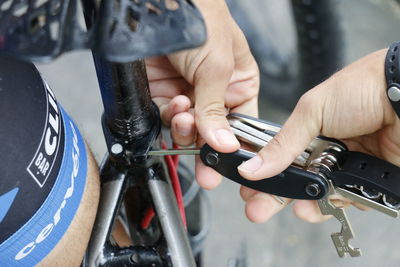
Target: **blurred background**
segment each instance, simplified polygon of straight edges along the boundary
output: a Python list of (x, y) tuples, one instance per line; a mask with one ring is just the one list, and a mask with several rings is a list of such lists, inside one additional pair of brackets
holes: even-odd
[[(331, 14), (321, 9), (317, 16), (322, 26), (313, 32), (295, 27), (290, 2), (286, 0), (228, 0), (229, 4), (235, 17), (243, 29), (258, 60), (262, 74), (262, 84), (260, 100), (261, 118), (280, 123), (284, 122), (298, 95), (304, 90), (305, 82), (312, 83), (317, 81), (310, 81), (314, 74), (316, 80), (325, 78), (317, 76), (323, 71), (331, 72), (375, 50), (386, 47), (392, 42), (400, 39), (400, 5), (393, 0), (322, 0), (335, 10)], [(258, 225), (248, 222), (243, 211), (243, 203), (239, 195), (239, 186), (225, 179), (218, 188), (208, 193), (212, 203), (212, 228), (205, 243), (204, 258), (205, 266), (227, 266), (229, 260), (239, 256), (246, 250), (248, 266), (280, 267), (285, 266), (400, 266), (400, 224), (397, 220), (374, 211), (362, 212), (350, 207), (348, 214), (356, 235), (351, 244), (362, 249), (363, 257), (339, 259), (330, 237), (331, 232), (340, 231), (340, 224), (334, 220), (321, 224), (309, 224), (296, 219), (292, 214), (290, 206), (267, 223)], [(39, 65), (39, 68), (57, 95), (59, 101), (74, 119), (94, 152), (97, 160), (100, 162), (106, 150), (100, 123), (102, 107), (90, 52), (76, 52), (63, 56), (51, 64)], [(303, 45), (310, 47), (310, 40), (323, 40), (319, 47), (311, 47), (308, 52), (296, 50), (297, 37), (296, 30), (309, 36)], [(311, 0), (301, 0), (301, 4), (307, 8)], [(271, 77), (275, 73), (285, 73), (277, 79)], [(327, 57), (317, 62), (311, 61), (319, 56)], [(312, 15), (307, 19), (312, 22)], [(311, 64), (314, 69), (307, 69)]]

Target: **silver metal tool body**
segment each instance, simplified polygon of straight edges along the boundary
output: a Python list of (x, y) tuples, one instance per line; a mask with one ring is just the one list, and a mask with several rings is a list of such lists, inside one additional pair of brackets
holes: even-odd
[(350, 240), (354, 238), (354, 232), (346, 214), (344, 208), (337, 207), (331, 202), (330, 197), (338, 193), (330, 181), (329, 192), (321, 199), (317, 201), (322, 214), (325, 215), (333, 215), (341, 224), (341, 228), (340, 232), (331, 233), (331, 237), (336, 249), (339, 256), (344, 257), (346, 253), (353, 257), (361, 256), (361, 250), (358, 248), (353, 248), (349, 243)]

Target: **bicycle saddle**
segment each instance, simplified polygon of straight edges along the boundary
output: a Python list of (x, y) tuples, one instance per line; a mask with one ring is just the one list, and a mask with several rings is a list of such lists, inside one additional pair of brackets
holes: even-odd
[[(199, 12), (190, 0), (104, 0), (100, 1), (92, 0), (0, 0), (0, 52), (26, 60), (48, 61), (68, 51), (88, 48), (112, 62), (127, 62), (146, 57), (168, 53), (201, 45), (206, 40), (206, 32), (203, 20)], [(83, 18), (79, 16), (80, 4), (84, 12), (87, 29), (83, 25)]]

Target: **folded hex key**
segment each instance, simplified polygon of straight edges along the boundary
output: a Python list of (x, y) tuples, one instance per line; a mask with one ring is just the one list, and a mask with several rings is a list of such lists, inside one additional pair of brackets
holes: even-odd
[[(400, 208), (400, 168), (381, 159), (359, 152), (349, 151), (345, 145), (338, 140), (321, 136), (317, 136), (286, 170), (276, 176), (256, 181), (251, 181), (241, 177), (237, 169), (240, 164), (256, 155), (255, 153), (242, 149), (232, 153), (219, 153), (206, 144), (200, 149), (151, 150), (148, 155), (158, 156), (179, 154), (180, 155), (199, 154), (204, 164), (212, 168), (225, 177), (240, 184), (253, 189), (280, 197), (296, 199), (316, 200), (323, 215), (333, 215), (342, 225), (340, 232), (330, 234), (338, 254), (341, 258), (347, 254), (353, 257), (361, 256), (361, 249), (352, 247), (348, 241), (355, 236), (351, 225), (343, 208), (335, 206), (331, 201), (332, 195), (340, 195), (348, 199), (394, 217), (398, 217)], [(238, 139), (256, 151), (261, 150), (279, 131), (281, 127), (277, 124), (243, 115), (234, 113), (227, 116), (232, 130)]]

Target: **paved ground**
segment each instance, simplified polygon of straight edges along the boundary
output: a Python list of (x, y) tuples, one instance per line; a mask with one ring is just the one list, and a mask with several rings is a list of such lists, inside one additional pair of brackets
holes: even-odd
[[(326, 223), (317, 225), (304, 223), (293, 217), (289, 208), (265, 224), (255, 225), (246, 220), (243, 213), (243, 204), (238, 193), (238, 186), (225, 180), (220, 187), (209, 193), (214, 207), (213, 213), (214, 223), (206, 243), (205, 258), (205, 266), (226, 266), (229, 258), (237, 255), (242, 243), (247, 244), (248, 266), (284, 267), (289, 266), (309, 267), (320, 266), (382, 266), (400, 266), (400, 242), (398, 238), (400, 231), (399, 222), (389, 217), (373, 212), (360, 212), (353, 209), (349, 209), (349, 216), (356, 233), (356, 239), (351, 243), (363, 249), (364, 256), (356, 259), (339, 259), (330, 240), (330, 233), (339, 230), (339, 224), (332, 220)], [(93, 149), (98, 160), (100, 160), (105, 151), (105, 147), (99, 122), (102, 108), (95, 78), (90, 53), (80, 52), (65, 56), (50, 65), (39, 66), (42, 72), (57, 94), (60, 101), (76, 121)], [(392, 41), (398, 39), (400, 35), (398, 10), (389, 5), (389, 1), (379, 0), (338, 0), (346, 33), (346, 58), (348, 62), (379, 48), (385, 47)], [(262, 105), (267, 107), (262, 113), (262, 117), (273, 121), (282, 122), (287, 114), (272, 109), (270, 105)], [(258, 8), (254, 15), (263, 18), (264, 12)], [(245, 1), (247, 7), (251, 6), (252, 0)], [(283, 0), (274, 0), (277, 6)], [(272, 5), (266, 8), (274, 9), (276, 5)]]

